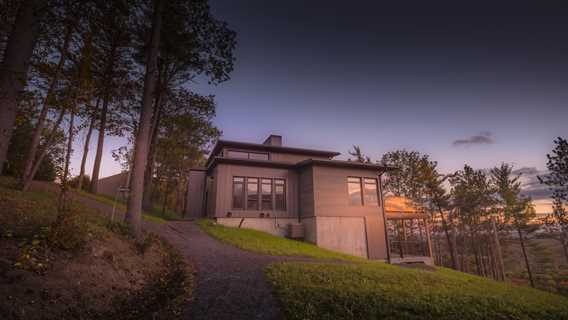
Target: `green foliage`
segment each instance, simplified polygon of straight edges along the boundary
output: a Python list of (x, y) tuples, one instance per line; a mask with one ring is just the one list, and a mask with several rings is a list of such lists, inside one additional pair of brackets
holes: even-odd
[(364, 262), (368, 260), (357, 257), (326, 250), (311, 244), (304, 242), (292, 240), (276, 236), (263, 232), (251, 229), (226, 227), (205, 219), (201, 219), (196, 222), (202, 229), (210, 235), (224, 242), (245, 250), (267, 254), (278, 256), (297, 256), (308, 257), (317, 259), (340, 260)]
[(568, 319), (568, 299), (552, 294), (525, 287), (520, 287), (446, 269), (437, 269), (435, 272), (403, 268), (385, 264), (350, 264), (280, 263), (269, 266), (266, 272), (270, 282), (274, 285), (287, 319), (490, 319)]
[(512, 176), (513, 167), (511, 165), (503, 163), (500, 167), (496, 167), (491, 170), (491, 181), (494, 185), (496, 197), (496, 202), (498, 205), (498, 211), (502, 211), (504, 222), (512, 222), (519, 227), (526, 227), (529, 221), (535, 217), (535, 211), (531, 204), (531, 199), (526, 197), (521, 196), (521, 189), (520, 176)]
[(451, 193), (454, 206), (459, 209), (458, 213), (461, 220), (465, 225), (474, 226), (478, 225), (483, 217), (490, 213), (491, 208), (494, 204), (493, 194), (494, 190), (492, 185), (486, 174), (481, 170), (475, 170), (466, 164), (463, 170), (456, 172), (450, 179), (450, 183), (452, 187)]
[[(4, 174), (15, 177), (19, 177), (22, 173), (24, 169), (25, 159), (31, 141), (33, 128), (31, 121), (32, 115), (22, 110), (19, 115), (16, 127), (13, 132), (7, 156), (7, 161), (4, 168)], [(44, 181), (54, 181), (61, 165), (61, 161), (63, 154), (61, 146), (63, 141), (63, 132), (58, 132), (56, 142), (49, 150), (39, 167), (34, 179)]]

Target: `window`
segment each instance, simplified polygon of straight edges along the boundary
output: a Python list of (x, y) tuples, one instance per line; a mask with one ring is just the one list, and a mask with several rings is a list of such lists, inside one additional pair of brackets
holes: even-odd
[(378, 205), (378, 188), (377, 179), (371, 178), (364, 178), (364, 201), (365, 205), (379, 206)]
[(349, 201), (350, 205), (362, 205), (361, 181), (361, 178), (357, 177), (348, 177), (347, 179), (348, 189)]
[(227, 157), (230, 158), (244, 159), (259, 160), (269, 160), (269, 156), (268, 153), (255, 152), (251, 152), (232, 150), (228, 150), (227, 153)]
[(245, 208), (244, 204), (245, 188), (244, 189), (245, 182), (245, 178), (243, 177), (234, 177), (233, 180), (233, 209), (243, 209)]
[(259, 187), (258, 178), (247, 178), (247, 210), (257, 210), (259, 209), (258, 204), (259, 206)]
[(274, 179), (275, 199), (275, 210), (286, 210), (286, 189), (285, 180), (283, 179)]
[(254, 160), (269, 160), (268, 153), (255, 153), (251, 152), (250, 154), (249, 152), (249, 159)]
[(231, 150), (230, 149), (227, 153), (227, 157), (230, 158), (248, 159), (249, 158), (249, 154), (247, 152), (243, 152)]
[(261, 209), (264, 210), (273, 210), (273, 199), (272, 184), (272, 180), (270, 179), (261, 179)]

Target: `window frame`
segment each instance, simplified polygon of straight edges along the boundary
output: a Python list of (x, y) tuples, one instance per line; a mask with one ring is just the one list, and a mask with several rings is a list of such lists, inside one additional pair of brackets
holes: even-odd
[[(260, 178), (259, 179), (260, 183), (259, 184), (259, 188), (260, 204), (259, 206), (261, 211), (274, 211), (275, 205), (275, 191), (274, 178), (268, 178), (262, 177)], [(263, 208), (264, 198), (264, 193), (263, 188), (262, 190), (263, 185), (269, 185), (270, 187), (270, 209), (265, 209)], [(264, 183), (267, 179), (270, 183)]]
[[(379, 192), (379, 182), (378, 178), (364, 177), (362, 177), (363, 183), (363, 192), (362, 190), (363, 196), (363, 205), (370, 206), (375, 206), (380, 207), (381, 204)], [(375, 187), (375, 189), (376, 203), (371, 204), (367, 204), (366, 197), (367, 193), (367, 189), (365, 187), (367, 184), (376, 186)], [(367, 183), (368, 179), (372, 181), (372, 183)]]
[[(232, 193), (231, 202), (232, 200), (231, 208), (234, 210), (246, 210), (246, 203), (247, 199), (246, 194), (246, 188), (247, 186), (246, 181), (246, 177), (242, 176), (233, 176), (232, 181)], [(242, 208), (239, 208), (235, 207), (235, 185), (237, 184), (242, 184), (243, 190), (242, 199), (240, 199), (244, 202), (242, 204)], [(236, 177), (237, 178), (241, 178), (244, 180), (241, 182), (235, 182)]]
[[(270, 154), (269, 152), (257, 151), (253, 151), (237, 149), (231, 149), (226, 149), (226, 158), (237, 159), (257, 160), (258, 161), (266, 161), (270, 160)], [(246, 158), (244, 157), (231, 157), (230, 154), (232, 152), (241, 153), (245, 153), (247, 154)], [(251, 158), (251, 154), (265, 155), (267, 159), (253, 159)]]
[[(262, 178), (256, 177), (246, 177), (246, 199), (245, 210), (250, 211), (259, 211), (260, 209), (260, 179)], [(249, 208), (249, 187), (248, 189), (249, 183), (249, 179), (254, 179), (258, 182), (256, 182), (257, 188), (256, 194), (257, 198), (256, 199), (257, 203), (256, 208)]]
[[(282, 178), (274, 178), (273, 181), (274, 189), (273, 187), (274, 203), (274, 211), (287, 211), (287, 183), (286, 179)], [(277, 185), (283, 187), (283, 193), (282, 191), (283, 201), (283, 208), (279, 208), (277, 207), (276, 194), (277, 196), (276, 187)], [(276, 183), (278, 182), (276, 181), (281, 181), (282, 183), (281, 185)]]
[[(352, 176), (348, 176), (346, 181), (347, 183), (347, 192), (348, 202), (350, 206), (364, 206), (363, 185), (363, 178), (361, 177)], [(354, 203), (350, 200), (352, 200), (350, 192), (350, 184), (355, 184), (355, 182), (351, 182), (350, 179), (356, 179), (358, 180), (359, 190), (359, 198), (360, 202), (358, 203)]]

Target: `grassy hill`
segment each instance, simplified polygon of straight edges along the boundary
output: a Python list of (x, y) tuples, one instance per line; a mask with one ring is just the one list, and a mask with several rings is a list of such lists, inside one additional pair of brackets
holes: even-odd
[(198, 223), (207, 233), (225, 242), (243, 249), (268, 254), (286, 256), (302, 256), (314, 258), (314, 263), (288, 262), (273, 264), (267, 268), (266, 273), (275, 290), (287, 319), (511, 319), (568, 319), (568, 298), (523, 286), (517, 286), (443, 268), (427, 269), (413, 269), (365, 260), (325, 250), (309, 244), (273, 236), (259, 231), (225, 227), (203, 220)]
[(49, 191), (39, 191), (21, 192), (13, 188), (15, 183), (12, 179), (0, 177), (0, 298), (0, 318), (5, 319), (152, 319), (179, 318), (181, 308), (188, 297), (191, 280), (190, 271), (180, 257), (165, 243), (151, 235), (147, 235), (143, 242), (135, 242), (128, 234), (126, 227), (120, 223), (111, 223), (101, 214), (72, 200), (69, 219), (63, 227), (53, 229), (57, 214), (56, 205), (57, 194)]

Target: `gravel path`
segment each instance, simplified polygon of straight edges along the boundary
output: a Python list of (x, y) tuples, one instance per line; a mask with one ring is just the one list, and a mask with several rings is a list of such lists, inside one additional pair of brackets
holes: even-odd
[[(206, 319), (214, 319), (218, 320), (229, 319), (233, 320), (258, 319), (283, 319), (277, 302), (272, 294), (271, 289), (265, 278), (263, 269), (270, 263), (281, 261), (314, 261), (310, 259), (293, 257), (278, 257), (253, 253), (225, 244), (209, 236), (191, 221), (172, 221), (165, 224), (159, 224), (143, 220), (143, 229), (155, 233), (167, 241), (192, 264), (196, 272), (193, 299), (187, 307), (184, 318), (193, 320)], [(75, 193), (71, 193), (72, 201), (78, 201), (109, 216), (112, 211), (112, 206)], [(33, 188), (37, 190), (45, 190), (56, 191), (54, 184), (34, 183)], [(117, 209), (115, 213), (115, 219), (122, 219), (124, 213)]]
[(196, 225), (190, 222), (181, 221), (167, 223), (168, 230), (162, 229), (161, 235), (183, 254), (197, 270), (196, 283), (193, 295), (194, 299), (188, 306), (186, 319), (282, 319), (276, 299), (272, 295), (270, 287), (264, 276), (263, 269), (270, 263), (284, 260), (285, 258), (251, 253), (222, 243), (210, 237)]

